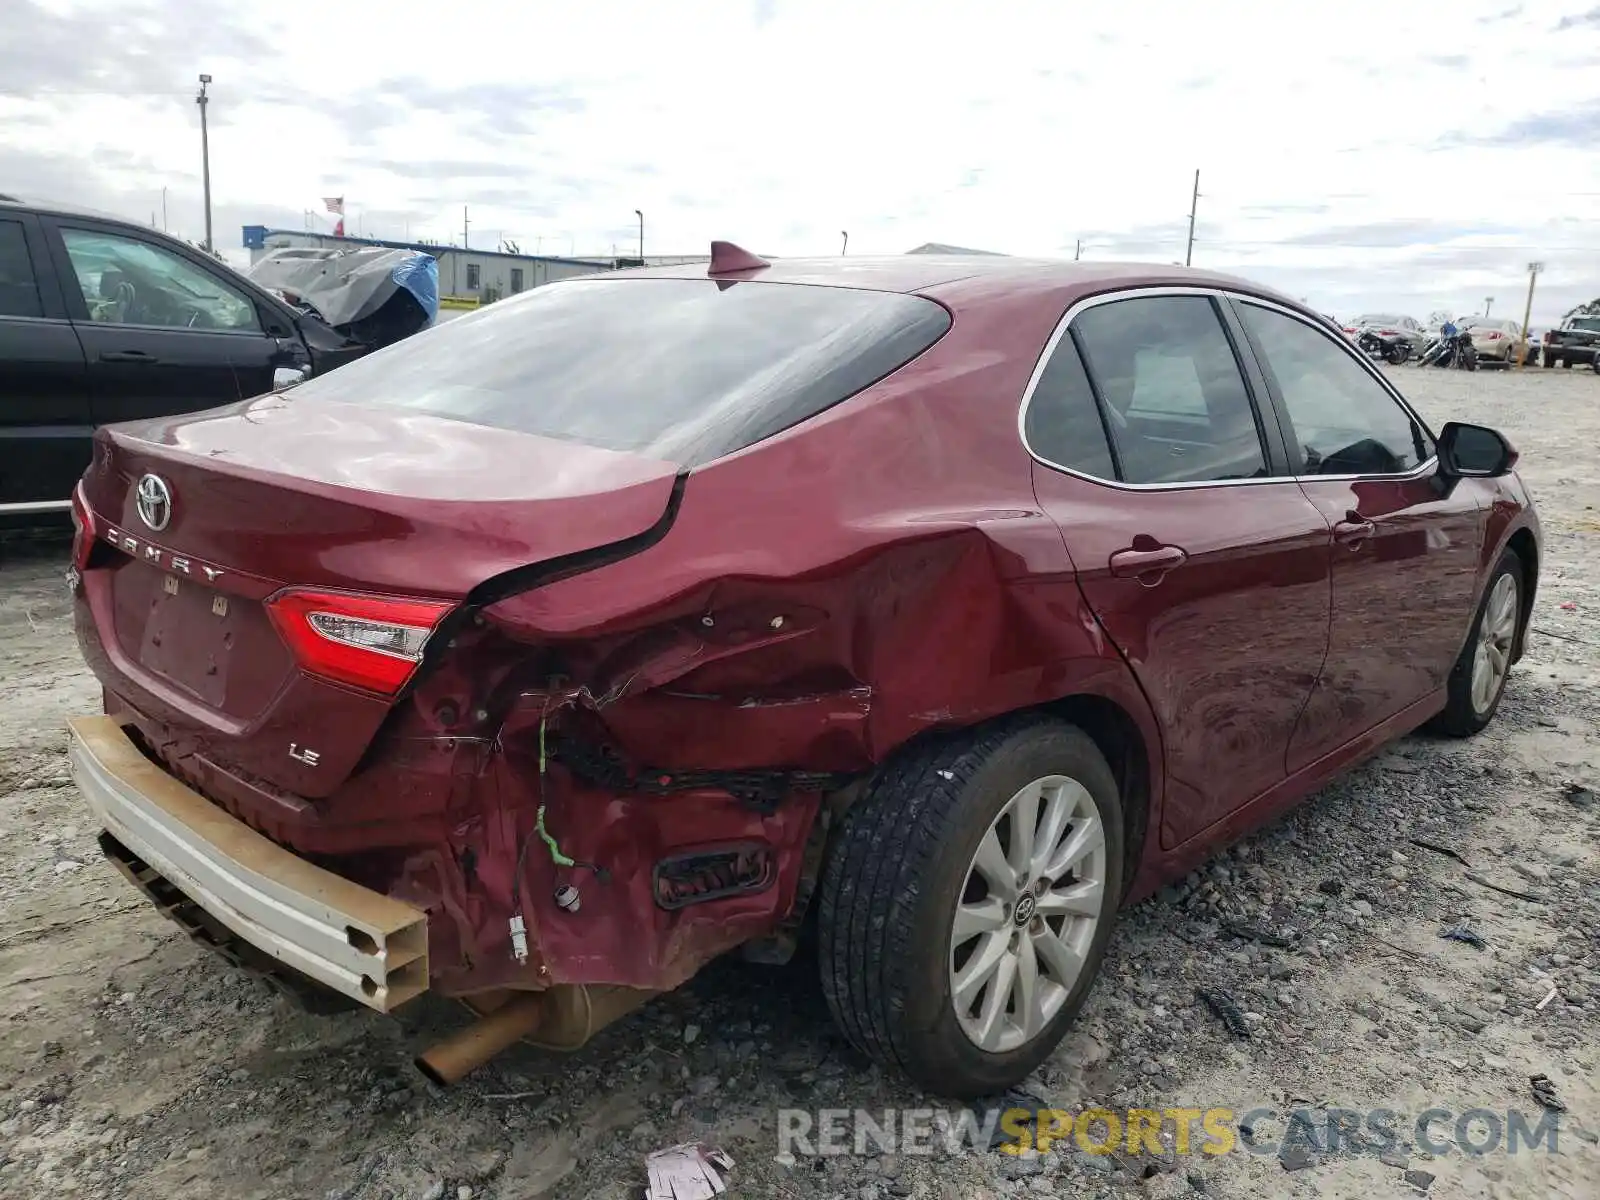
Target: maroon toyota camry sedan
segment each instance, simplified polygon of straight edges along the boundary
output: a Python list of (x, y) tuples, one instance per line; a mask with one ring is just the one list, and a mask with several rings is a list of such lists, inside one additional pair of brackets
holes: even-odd
[(725, 952), (783, 962), (814, 920), (823, 990), (850, 1041), (939, 1093), (969, 1097), (1019, 1081), (1055, 1047), (1091, 988), (1119, 910), (1419, 725), (1468, 736), (1492, 720), (1523, 641), (1539, 569), (1539, 524), (1506, 439), (1477, 425), (1427, 426), (1388, 380), (1315, 312), (1244, 280), (1162, 267), (939, 256), (768, 263), (720, 242), (711, 262), (540, 286), (289, 390), (209, 412), (104, 428), (74, 501), (76, 630), (104, 689), (104, 712), (73, 721), (72, 763), (114, 864), (197, 939), (305, 996), (388, 1011), (428, 990), (466, 1003), (462, 1032), (420, 1053), (421, 1069), (447, 1083), (517, 1040), (568, 1048)]

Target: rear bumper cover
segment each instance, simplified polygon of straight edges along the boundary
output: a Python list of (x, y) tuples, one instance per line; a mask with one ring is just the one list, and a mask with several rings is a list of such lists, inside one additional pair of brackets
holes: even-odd
[(71, 720), (70, 766), (76, 782), (104, 829), (218, 922), (267, 956), (334, 991), (379, 1011), (390, 1011), (428, 988), (428, 917), (424, 910), (375, 892), (307, 862), (248, 827), (146, 759), (111, 717), (85, 717)]

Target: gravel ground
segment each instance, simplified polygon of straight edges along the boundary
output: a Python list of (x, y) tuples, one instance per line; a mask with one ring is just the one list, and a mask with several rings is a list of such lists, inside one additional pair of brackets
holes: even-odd
[[(809, 962), (778, 970), (720, 963), (568, 1057), (514, 1050), (448, 1093), (431, 1088), (408, 1066), (412, 1051), (462, 1019), (453, 1006), (426, 998), (400, 1016), (310, 1017), (198, 949), (152, 912), (98, 856), (89, 817), (67, 774), (63, 720), (98, 702), (71, 635), (61, 547), (10, 552), (0, 578), (0, 930), (0, 1196), (411, 1198), (626, 1197), (640, 1194), (644, 1152), (693, 1138), (717, 1144), (735, 1158), (730, 1197), (1323, 1196), (1600, 1196), (1600, 855), (1600, 582), (1600, 380), (1589, 372), (1453, 373), (1398, 369), (1397, 378), (1436, 425), (1452, 416), (1497, 425), (1518, 443), (1547, 528), (1546, 560), (1528, 651), (1492, 728), (1466, 744), (1411, 737), (1162, 894), (1124, 914), (1102, 977), (1077, 1027), (1027, 1090), (1058, 1106), (1304, 1108), (1318, 1121), (1327, 1109), (1538, 1111), (1529, 1076), (1546, 1075), (1566, 1106), (1557, 1152), (1436, 1153), (1403, 1142), (1385, 1155), (1317, 1152), (1094, 1156), (1060, 1149), (1039, 1158), (982, 1151), (776, 1160), (778, 1109), (921, 1107), (935, 1103), (855, 1058), (832, 1030)], [(1235, 1037), (1195, 996), (1196, 986), (1226, 988), (1237, 1002), (1250, 1037)], [(1464, 922), (1486, 939), (1482, 950), (1438, 934)], [(1283, 946), (1228, 933), (1230, 922), (1277, 934)], [(1417, 838), (1458, 851), (1472, 866), (1416, 845)]]

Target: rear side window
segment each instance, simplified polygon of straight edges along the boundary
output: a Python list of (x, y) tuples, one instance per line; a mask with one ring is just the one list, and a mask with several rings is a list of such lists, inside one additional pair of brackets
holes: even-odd
[(1069, 332), (1059, 340), (1029, 400), (1025, 418), (1025, 438), (1034, 453), (1053, 464), (1102, 479), (1114, 479), (1116, 474), (1106, 434), (1082, 360)]
[(43, 311), (40, 296), (29, 253), (24, 229), (19, 221), (0, 220), (0, 317), (42, 317)]
[(415, 336), (295, 388), (296, 398), (404, 408), (469, 422), (639, 454), (691, 467), (742, 449), (838, 404), (923, 352), (949, 328), (950, 316), (938, 303), (902, 294), (820, 286), (690, 279), (595, 279), (567, 281), (534, 289)]
[(1265, 452), (1254, 409), (1234, 352), (1210, 299), (1202, 296), (1161, 296), (1120, 300), (1090, 307), (1072, 323), (1097, 386), (1123, 478), (1128, 483), (1153, 484), (1235, 480), (1267, 475)]

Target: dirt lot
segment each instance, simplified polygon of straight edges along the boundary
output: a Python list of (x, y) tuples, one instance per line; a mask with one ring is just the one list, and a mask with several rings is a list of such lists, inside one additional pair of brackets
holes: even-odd
[[(412, 1050), (462, 1019), (452, 1006), (425, 1000), (399, 1018), (309, 1016), (194, 947), (99, 859), (89, 818), (67, 774), (63, 720), (98, 701), (71, 637), (62, 548), (12, 554), (0, 570), (0, 996), (0, 1194), (154, 1197), (621, 1197), (639, 1194), (643, 1152), (695, 1137), (724, 1147), (736, 1161), (731, 1197), (1208, 1196), (1481, 1197), (1600, 1196), (1600, 796), (1600, 379), (1588, 372), (1475, 375), (1400, 369), (1397, 378), (1436, 424), (1453, 416), (1498, 425), (1518, 443), (1547, 528), (1546, 558), (1529, 647), (1494, 726), (1469, 744), (1410, 738), (1174, 888), (1126, 913), (1085, 1018), (1028, 1090), (1058, 1106), (1395, 1110), (1403, 1145), (1387, 1154), (1309, 1153), (1110, 1157), (1059, 1150), (1036, 1160), (987, 1151), (929, 1158), (901, 1153), (776, 1162), (778, 1109), (915, 1107), (932, 1103), (855, 1059), (832, 1032), (809, 962), (778, 970), (721, 964), (569, 1057), (514, 1051), (447, 1094), (430, 1088), (408, 1065)], [(1430, 1153), (1405, 1141), (1416, 1114), (1435, 1106), (1453, 1114), (1432, 1127), (1442, 1139), (1469, 1108), (1539, 1114), (1528, 1079), (1545, 1074), (1567, 1106), (1556, 1152)], [(1252, 1035), (1236, 1039), (1195, 997), (1196, 986), (1228, 988)], [(1280, 934), (1283, 947), (1228, 935), (1228, 921)], [(1438, 936), (1460, 922), (1483, 935), (1485, 949)], [(1415, 837), (1457, 851), (1472, 867), (1417, 845)]]

